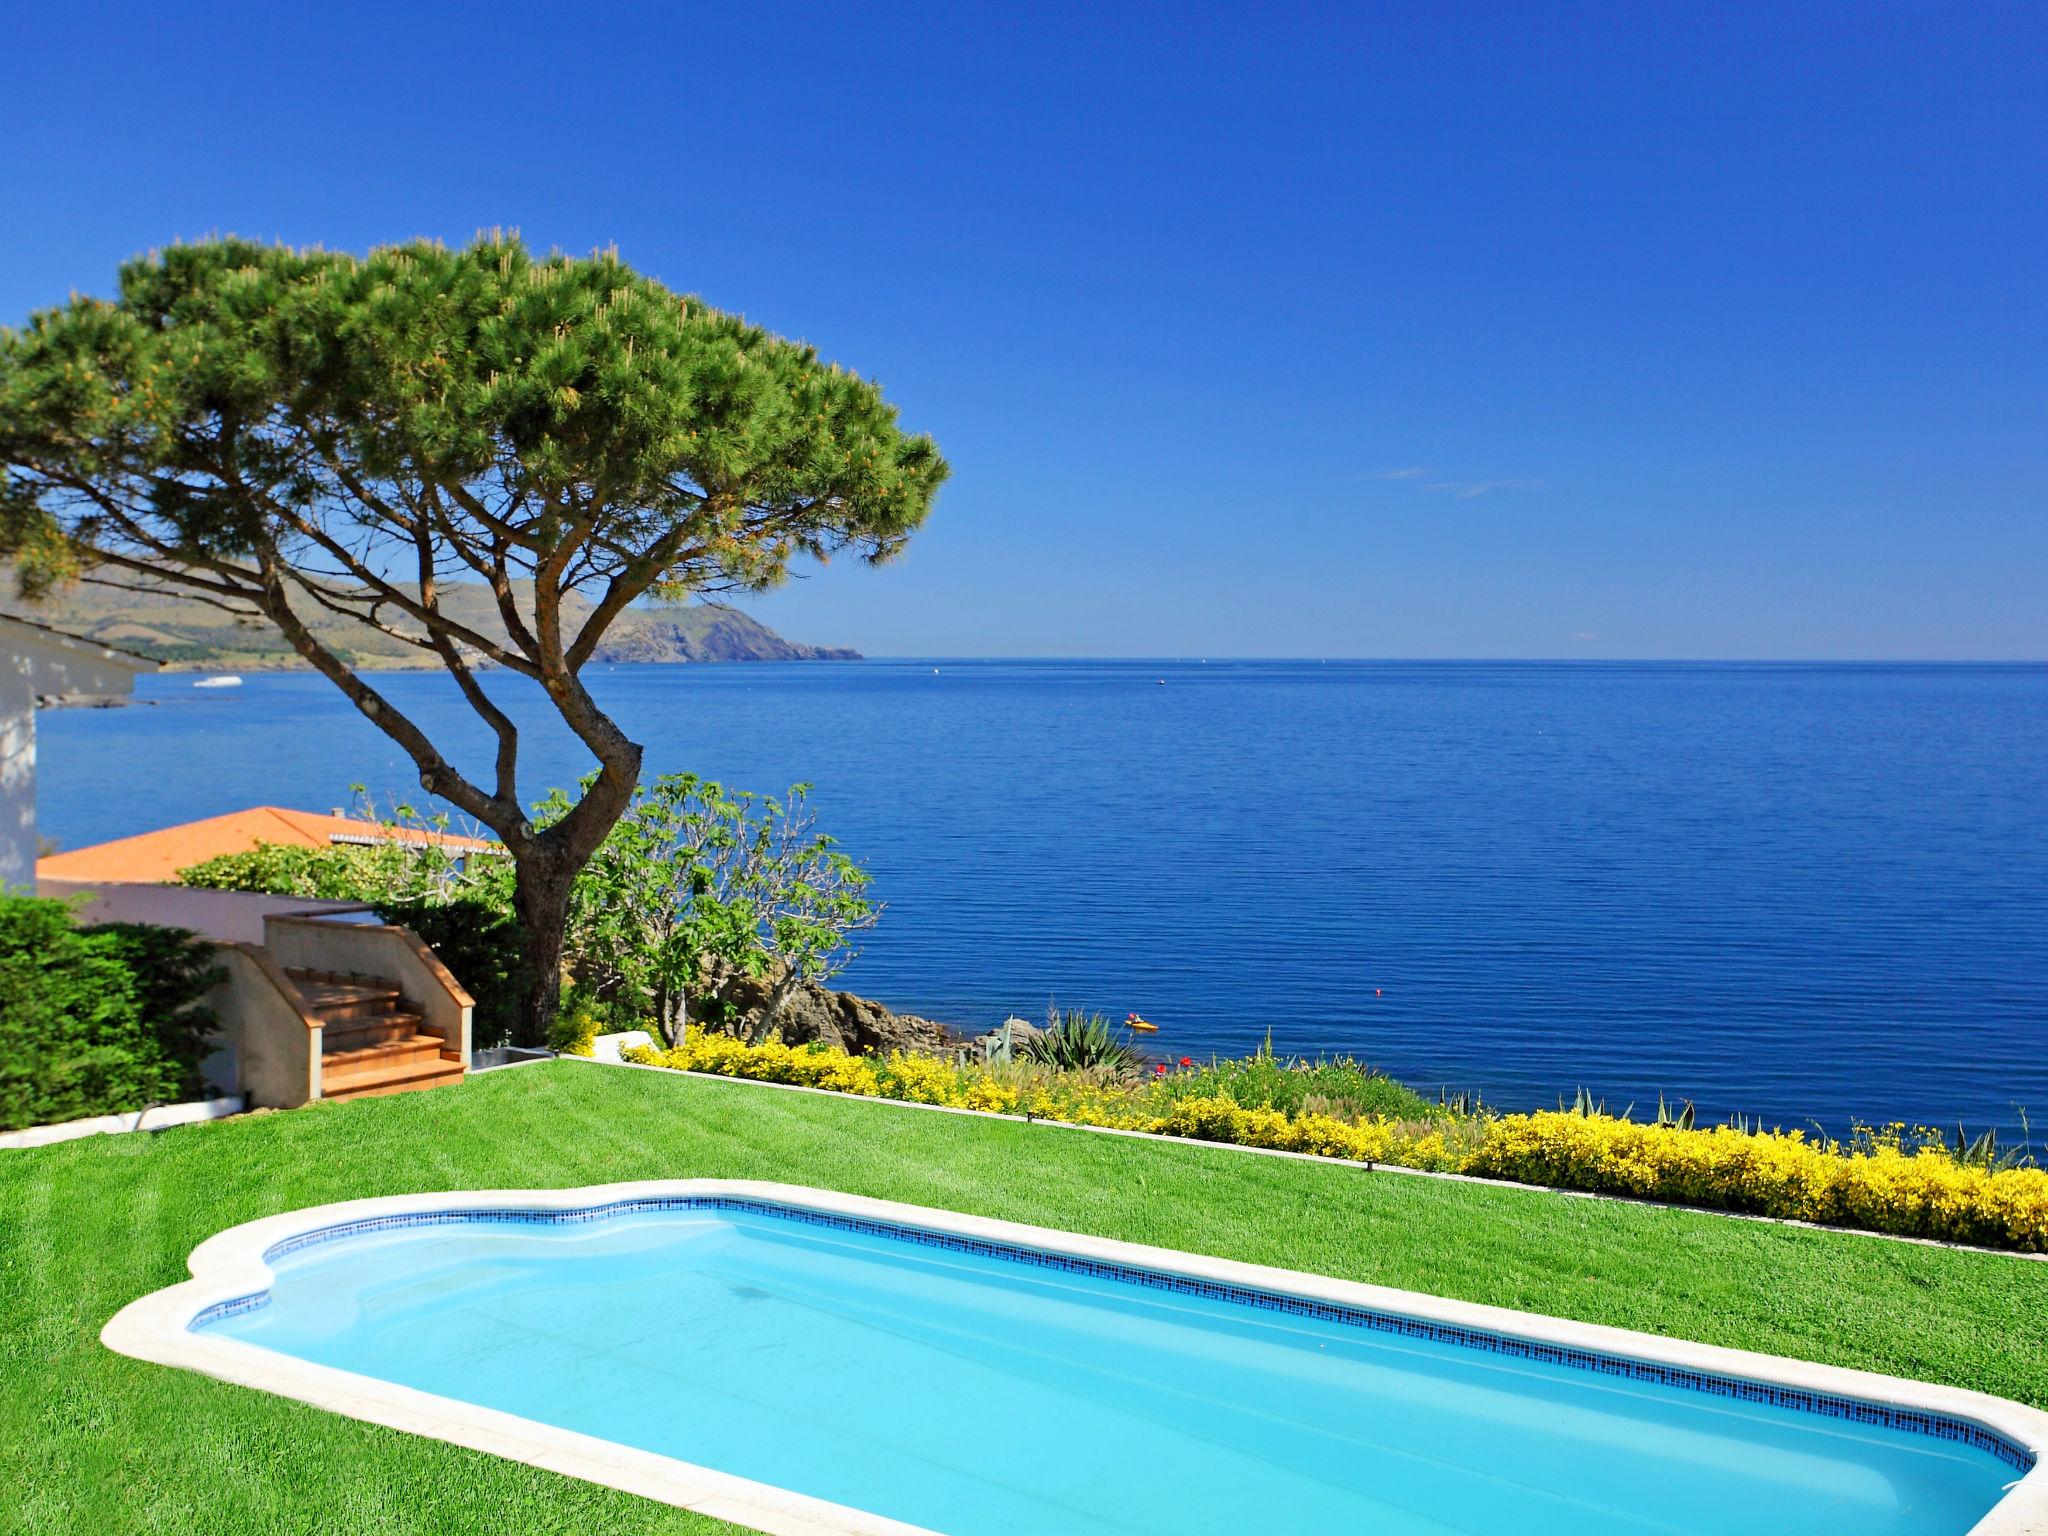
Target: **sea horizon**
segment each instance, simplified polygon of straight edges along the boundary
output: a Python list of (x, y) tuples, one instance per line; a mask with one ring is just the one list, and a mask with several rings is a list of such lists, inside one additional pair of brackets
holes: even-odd
[[(1790, 1125), (1903, 1119), (2020, 1132), (2022, 1112), (2048, 1107), (2048, 938), (2033, 919), (2048, 873), (2048, 676), (2029, 663), (1729, 662), (1194, 659), (1156, 687), (1160, 658), (936, 658), (596, 667), (592, 686), (648, 750), (644, 774), (689, 770), (760, 792), (809, 781), (822, 826), (871, 869), (884, 917), (838, 985), (970, 1031), (1059, 1003), (1162, 1020), (1159, 1052), (1242, 1054), (1270, 1037), (1282, 1053), (1359, 1055), (1428, 1093), (1474, 1091), (1505, 1108), (1541, 1107), (1584, 1089), (1615, 1107), (1693, 1100), (1703, 1115), (1753, 1114)], [(67, 848), (263, 802), (330, 809), (361, 781), (381, 800), (418, 797), (411, 766), (317, 674), (269, 671), (232, 690), (193, 690), (189, 672), (144, 679), (139, 709), (49, 712), (43, 719), (42, 826)], [(392, 672), (378, 684), (473, 754), (484, 741), (444, 676)], [(575, 753), (536, 734), (522, 784), (530, 799), (581, 772)], [(522, 702), (519, 680), (498, 674), (492, 688)]]
[(1310, 665), (1406, 665), (1772, 667), (1782, 666), (1903, 667), (1975, 667), (2048, 668), (2048, 658), (1927, 658), (1905, 657), (1840, 658), (1816, 657), (1609, 657), (1555, 656), (1533, 657), (1419, 655), (1415, 656), (1171, 655), (1054, 654), (863, 654), (859, 656), (793, 660), (751, 660), (689, 663), (700, 666), (794, 666), (855, 665), (865, 662), (916, 663), (1070, 663), (1204, 665), (1267, 663)]

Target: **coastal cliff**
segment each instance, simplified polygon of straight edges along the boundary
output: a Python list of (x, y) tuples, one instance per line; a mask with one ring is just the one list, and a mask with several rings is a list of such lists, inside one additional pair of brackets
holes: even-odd
[[(910, 1014), (898, 1014), (878, 1002), (808, 981), (782, 988), (783, 974), (755, 977), (714, 958), (691, 999), (691, 1022), (721, 1028), (747, 1038), (759, 1038), (773, 1031), (789, 1044), (819, 1043), (849, 1052), (938, 1051), (957, 1043), (955, 1033), (942, 1023)], [(778, 992), (783, 993), (779, 1008), (774, 1005)]]
[(693, 619), (687, 623), (655, 613), (628, 612), (596, 650), (594, 659), (601, 663), (713, 662), (763, 660), (861, 660), (861, 653), (853, 648), (818, 646), (789, 641), (744, 613), (718, 604), (700, 604), (686, 611)]
[[(307, 665), (268, 622), (240, 619), (196, 599), (171, 593), (143, 594), (78, 585), (32, 605), (15, 596), (11, 575), (0, 569), (0, 613), (13, 614), (157, 660), (170, 670), (248, 671), (302, 669)], [(794, 643), (743, 612), (723, 604), (702, 602), (679, 606), (634, 606), (618, 616), (591, 659), (599, 665), (752, 661), (859, 660), (856, 649)], [(308, 603), (300, 615), (320, 641), (363, 670), (433, 669), (441, 665), (437, 656)], [(441, 606), (467, 626), (498, 639), (504, 633), (494, 599), (480, 583), (450, 583), (439, 590)], [(581, 622), (591, 606), (573, 593), (564, 603), (563, 619), (572, 628)]]

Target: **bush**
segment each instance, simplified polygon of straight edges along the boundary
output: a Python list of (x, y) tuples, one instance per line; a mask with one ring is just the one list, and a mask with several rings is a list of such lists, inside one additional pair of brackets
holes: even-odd
[(201, 1000), (224, 975), (209, 945), (189, 930), (123, 922), (95, 925), (83, 931), (87, 938), (102, 942), (133, 977), (141, 1018), (154, 1034), (163, 1060), (197, 1064), (205, 1058), (219, 1022)]
[(1441, 1111), (1400, 1082), (1352, 1058), (1284, 1059), (1276, 1057), (1268, 1046), (1251, 1057), (1186, 1064), (1185, 1069), (1167, 1078), (1163, 1085), (1174, 1096), (1226, 1097), (1244, 1108), (1275, 1108), (1292, 1115), (1322, 1113), (1342, 1119), (1379, 1118), (1427, 1120)]
[(1034, 1063), (988, 1066), (905, 1052), (869, 1057), (815, 1044), (793, 1047), (774, 1039), (751, 1044), (726, 1035), (695, 1031), (684, 1046), (668, 1051), (628, 1051), (629, 1061), (749, 1079), (803, 1085), (909, 1102), (1032, 1116), (1052, 1120), (1437, 1169), (1456, 1168), (1463, 1154), (1452, 1125), (1412, 1125), (1381, 1118), (1350, 1122), (1322, 1113), (1293, 1116), (1271, 1107), (1248, 1109), (1227, 1098), (1173, 1093), (1162, 1067), (1144, 1082), (1101, 1068), (1065, 1069)]
[(182, 885), (234, 891), (259, 892), (311, 899), (350, 901), (368, 900), (384, 888), (385, 860), (378, 860), (378, 847), (347, 845), (319, 847), (261, 843), (246, 852), (220, 855), (177, 872), (176, 880)]
[(1643, 1123), (1601, 1114), (1553, 1111), (1490, 1120), (1485, 1140), (1465, 1169), (1489, 1177), (1988, 1246), (2048, 1252), (2048, 1169), (2014, 1166), (1995, 1169), (1970, 1165), (1937, 1145), (1905, 1146), (1896, 1137), (1871, 1139), (1853, 1148), (1808, 1139), (1802, 1132), (1752, 1132), (1725, 1125), (1702, 1129)]
[(139, 1109), (193, 1097), (198, 1089), (198, 1068), (215, 1021), (199, 1001), (220, 975), (206, 947), (185, 931), (124, 924), (79, 930), (66, 903), (21, 896), (0, 896), (0, 1130)]
[(654, 1023), (617, 1000), (603, 998), (593, 988), (573, 983), (565, 986), (560, 1006), (549, 1030), (547, 1048), (558, 1053), (587, 1057), (593, 1054), (594, 1041), (598, 1035), (639, 1029), (654, 1032)]
[(1274, 1063), (1269, 1055), (1171, 1072), (1161, 1063), (1147, 1082), (1095, 1069), (1067, 1070), (1030, 1063), (988, 1065), (901, 1053), (866, 1058), (816, 1044), (793, 1048), (774, 1038), (754, 1045), (724, 1035), (695, 1032), (682, 1048), (627, 1052), (629, 1059), (647, 1064), (882, 1097), (1414, 1168), (1452, 1172), (2032, 1252), (2048, 1252), (2048, 1169), (1977, 1164), (1930, 1138), (1867, 1134), (1849, 1146), (1809, 1140), (1803, 1134), (1641, 1123), (1596, 1112), (1452, 1115), (1425, 1105), (1426, 1114), (1338, 1113), (1322, 1107), (1324, 1096), (1277, 1081), (1261, 1103), (1243, 1103), (1233, 1092), (1257, 1098), (1274, 1070), (1329, 1088), (1355, 1063)]
[(177, 883), (190, 886), (337, 901), (413, 903), (481, 902), (510, 911), (513, 873), (509, 859), (497, 854), (470, 854), (426, 839), (445, 830), (444, 818), (423, 818), (402, 805), (387, 819), (378, 817), (367, 798), (359, 803), (358, 820), (383, 831), (372, 841), (316, 847), (263, 843), (243, 852), (221, 855), (177, 871)]

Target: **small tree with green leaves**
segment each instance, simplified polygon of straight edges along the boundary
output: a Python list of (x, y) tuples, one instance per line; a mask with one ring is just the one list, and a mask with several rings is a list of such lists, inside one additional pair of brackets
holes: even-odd
[(423, 813), (402, 800), (381, 815), (362, 785), (355, 785), (356, 815), (368, 828), (364, 841), (321, 846), (263, 843), (243, 852), (219, 855), (176, 871), (176, 882), (188, 886), (396, 906), (431, 906), (473, 901), (509, 913), (512, 899), (512, 870), (503, 853), (447, 843), (450, 819), (445, 813)]
[[(795, 344), (641, 276), (612, 254), (536, 259), (519, 240), (492, 235), (457, 251), (424, 241), (356, 255), (218, 240), (174, 247), (123, 267), (115, 300), (79, 297), (0, 334), (0, 548), (28, 597), (70, 580), (192, 597), (276, 629), (414, 762), (421, 786), (498, 834), (515, 865), (515, 902), (529, 962), (519, 1033), (543, 1040), (558, 1001), (565, 919), (575, 878), (633, 797), (643, 752), (589, 692), (580, 674), (618, 615), (641, 598), (764, 588), (784, 579), (793, 561), (849, 549), (874, 562), (895, 555), (924, 520), (948, 469), (929, 438), (905, 433), (878, 388)], [(300, 615), (317, 609), (343, 615), (419, 650), (445, 669), (496, 742), (490, 774), (473, 778), (341, 652), (316, 638)], [(575, 803), (543, 826), (530, 820), (519, 787), (520, 729), (483, 679), (487, 668), (533, 685), (599, 765)], [(442, 594), (455, 581), (478, 581), (490, 593), (491, 622), (468, 622)]]
[[(850, 937), (875, 925), (881, 909), (866, 897), (869, 874), (817, 828), (806, 785), (794, 785), (783, 799), (732, 791), (691, 774), (673, 774), (642, 787), (578, 879), (571, 912), (572, 968), (582, 982), (648, 1012), (670, 1044), (683, 1040), (689, 994), (709, 960), (773, 979), (770, 1021), (799, 984), (828, 980), (851, 960)], [(565, 812), (571, 801), (559, 793), (537, 809), (541, 821)]]

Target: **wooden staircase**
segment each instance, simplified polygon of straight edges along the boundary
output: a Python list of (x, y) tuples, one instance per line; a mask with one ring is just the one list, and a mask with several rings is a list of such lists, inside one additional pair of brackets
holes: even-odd
[(460, 1083), (467, 1064), (440, 1034), (424, 1028), (421, 1015), (407, 1004), (396, 984), (379, 978), (291, 968), (287, 973), (311, 1013), (322, 1021), (321, 1098), (332, 1100), (383, 1095)]

